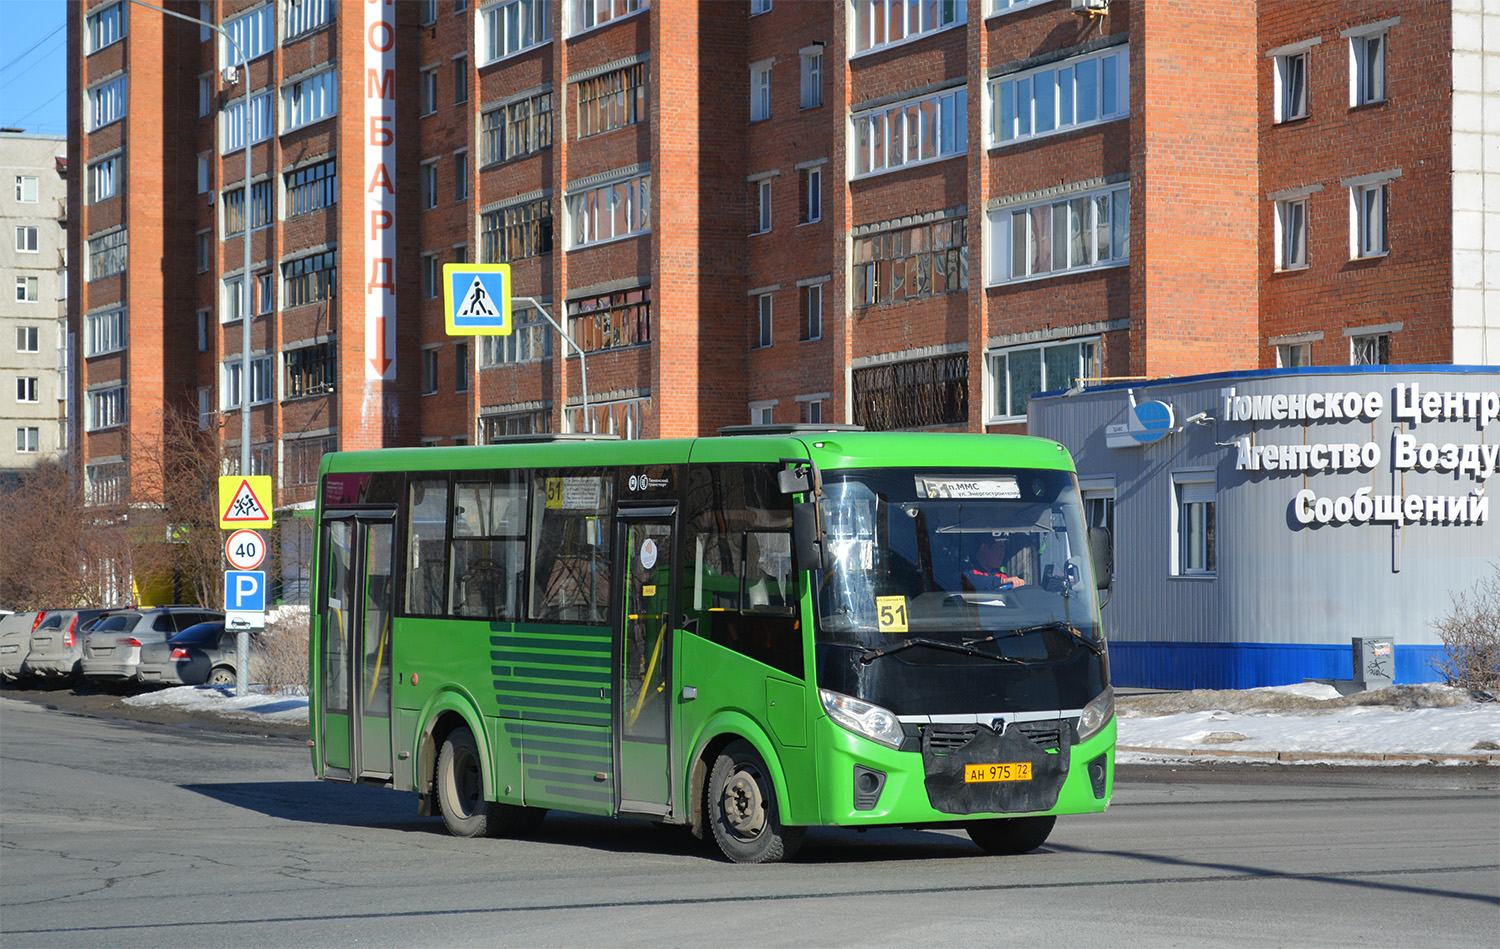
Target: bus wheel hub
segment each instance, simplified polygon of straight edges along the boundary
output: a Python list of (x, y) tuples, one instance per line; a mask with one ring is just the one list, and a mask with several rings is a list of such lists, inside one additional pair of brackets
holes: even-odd
[(765, 812), (759, 786), (753, 775), (742, 771), (735, 774), (725, 785), (722, 802), (725, 819), (738, 834), (748, 837), (756, 836), (763, 829), (765, 822)]

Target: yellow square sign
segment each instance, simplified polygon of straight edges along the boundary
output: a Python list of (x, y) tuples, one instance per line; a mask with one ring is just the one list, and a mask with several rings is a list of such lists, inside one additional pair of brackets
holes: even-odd
[(270, 528), (272, 524), (272, 480), (270, 476), (234, 476), (220, 476), (219, 483), (219, 516), (221, 529), (247, 528)]

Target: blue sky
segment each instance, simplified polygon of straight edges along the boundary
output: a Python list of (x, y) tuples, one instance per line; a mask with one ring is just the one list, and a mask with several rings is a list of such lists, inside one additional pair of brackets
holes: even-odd
[(66, 0), (0, 0), (0, 127), (21, 127), (32, 133), (66, 135)]

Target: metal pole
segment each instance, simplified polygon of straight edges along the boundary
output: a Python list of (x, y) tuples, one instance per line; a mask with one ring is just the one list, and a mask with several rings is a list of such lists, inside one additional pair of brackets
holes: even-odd
[(586, 354), (574, 339), (561, 327), (544, 307), (535, 298), (525, 297), (514, 297), (512, 302), (525, 304), (535, 308), (566, 341), (573, 346), (580, 359), (582, 394), (582, 403), (588, 430), (591, 434), (593, 430), (593, 421), (589, 408), (586, 362)]
[[(248, 74), (248, 62), (239, 43), (219, 25), (138, 0), (130, 0), (136, 5), (207, 28), (219, 34), (228, 43), (245, 75), (245, 97), (242, 128), (244, 151), (244, 165), (242, 211), (243, 270), (241, 279), (240, 310), (242, 333), (240, 396), (241, 431), (240, 474), (247, 477), (251, 472), (251, 426), (250, 409), (251, 351), (250, 272), (252, 262), (251, 233), (252, 204), (251, 197), (252, 156), (251, 125), (251, 92)], [(236, 637), (236, 695), (248, 696), (248, 631), (240, 628)]]

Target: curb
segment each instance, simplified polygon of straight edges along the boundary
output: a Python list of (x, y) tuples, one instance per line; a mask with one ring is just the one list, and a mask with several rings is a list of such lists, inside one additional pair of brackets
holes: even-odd
[(1250, 751), (1195, 749), (1182, 749), (1117, 745), (1117, 751), (1151, 754), (1166, 757), (1199, 758), (1233, 758), (1290, 763), (1347, 760), (1360, 762), (1425, 763), (1437, 764), (1450, 763), (1485, 765), (1500, 765), (1500, 753), (1445, 754), (1441, 753), (1341, 753)]

